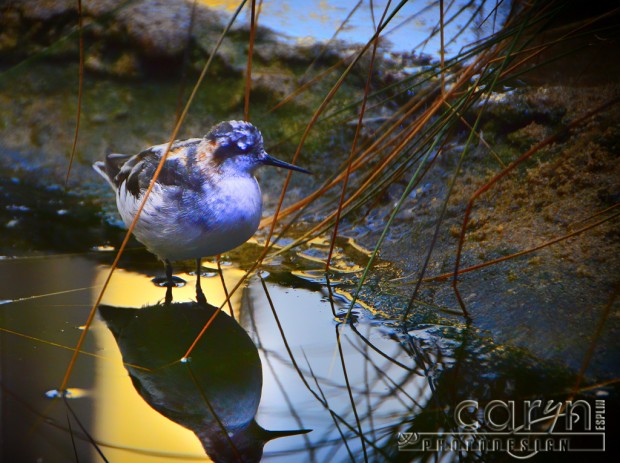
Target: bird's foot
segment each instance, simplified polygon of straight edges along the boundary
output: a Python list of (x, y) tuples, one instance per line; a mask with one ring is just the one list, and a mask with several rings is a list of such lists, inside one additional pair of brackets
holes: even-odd
[(179, 277), (173, 276), (170, 281), (167, 277), (156, 277), (151, 280), (156, 286), (161, 287), (169, 287), (167, 288), (176, 287), (183, 287), (186, 283), (186, 281)]

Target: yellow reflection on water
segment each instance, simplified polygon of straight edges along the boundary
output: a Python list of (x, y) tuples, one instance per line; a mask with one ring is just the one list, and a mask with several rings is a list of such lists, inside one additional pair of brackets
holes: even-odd
[(137, 393), (123, 364), (114, 339), (110, 331), (101, 329), (97, 333), (98, 340), (114, 361), (99, 362), (94, 390), (97, 399), (94, 409), (96, 420), (94, 424), (94, 433), (98, 442), (103, 443), (103, 451), (109, 461), (120, 461), (134, 463), (168, 463), (172, 461), (211, 461), (206, 455), (200, 442), (194, 433), (169, 420), (152, 409)]
[[(101, 304), (120, 307), (129, 307), (138, 308), (163, 302), (166, 289), (153, 284), (150, 277), (123, 269), (116, 269), (114, 273), (109, 286), (104, 294)], [(218, 306), (225, 301), (225, 293), (219, 275), (201, 278), (201, 285), (209, 304)], [(195, 276), (187, 273), (174, 273), (187, 282), (184, 286), (173, 289), (173, 302), (179, 302), (195, 301)], [(237, 268), (223, 267), (223, 273), (228, 293), (232, 290), (246, 272)], [(95, 284), (102, 285), (108, 275), (109, 267), (101, 266), (97, 276)], [(232, 308), (237, 312), (241, 302), (241, 291), (237, 290), (231, 297)], [(205, 263), (202, 268), (215, 268), (217, 264)], [(161, 273), (163, 276), (163, 265)]]
[(199, 0), (199, 4), (200, 3), (206, 6), (214, 9), (227, 11), (234, 12), (240, 4), (240, 0)]
[[(209, 462), (201, 443), (194, 433), (161, 415), (149, 406), (136, 391), (127, 372), (122, 363), (122, 357), (114, 338), (103, 322), (97, 321), (91, 329), (99, 348), (98, 354), (106, 359), (97, 361), (95, 384), (93, 388), (95, 420), (93, 434), (109, 461), (119, 461), (131, 463), (166, 463), (182, 461), (192, 461)], [(139, 309), (143, 307), (156, 304), (164, 298), (165, 288), (156, 287), (147, 276), (122, 269), (116, 269), (101, 304)], [(204, 292), (210, 304), (219, 305), (226, 299), (219, 276), (201, 279)], [(194, 275), (176, 274), (187, 281), (185, 287), (173, 289), (174, 302), (195, 301)], [(224, 268), (224, 277), (230, 291), (244, 273), (241, 269)], [(96, 278), (96, 284), (102, 284), (109, 273), (109, 267), (100, 266)], [(235, 313), (240, 309), (241, 290), (231, 297)]]

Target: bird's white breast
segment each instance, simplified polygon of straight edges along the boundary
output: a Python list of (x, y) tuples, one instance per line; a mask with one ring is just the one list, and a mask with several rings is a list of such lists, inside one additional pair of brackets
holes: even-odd
[[(155, 184), (153, 189), (147, 200), (134, 230), (134, 236), (151, 251), (163, 259), (176, 260), (192, 259), (224, 253), (242, 244), (250, 238), (258, 228), (262, 211), (262, 201), (260, 189), (254, 176), (226, 176), (218, 180), (217, 184), (205, 183), (202, 192), (182, 191), (178, 187)], [(129, 227), (137, 212), (142, 198), (135, 198), (122, 184), (119, 188), (117, 196), (117, 204), (124, 222)]]

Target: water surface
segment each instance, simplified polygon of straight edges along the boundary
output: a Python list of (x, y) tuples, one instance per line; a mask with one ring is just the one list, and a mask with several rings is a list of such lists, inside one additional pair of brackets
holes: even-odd
[[(564, 398), (573, 376), (557, 367), (540, 363), (524, 353), (497, 345), (466, 325), (426, 323), (403, 333), (375, 315), (363, 302), (352, 311), (353, 324), (343, 324), (341, 315), (350, 306), (345, 273), (332, 287), (309, 279), (317, 263), (298, 257), (296, 272), (275, 264), (251, 278), (231, 297), (232, 318), (227, 304), (186, 359), (189, 347), (226, 297), (215, 263), (205, 263), (203, 286), (211, 307), (202, 307), (194, 302), (193, 274), (177, 273), (189, 283), (174, 290), (174, 303), (168, 307), (161, 304), (165, 292), (150, 281), (160, 270), (143, 250), (129, 251), (113, 276), (70, 379), (66, 402), (55, 395), (90, 309), (110, 269), (111, 251), (104, 249), (87, 254), (13, 258), (1, 260), (3, 303), (0, 307), (0, 339), (2, 343), (3, 411), (3, 458), (7, 461), (72, 461), (74, 443), (80, 461), (120, 461), (127, 462), (208, 461), (235, 461), (237, 453), (258, 458), (264, 445), (264, 461), (363, 461), (365, 452), (370, 461), (418, 459), (419, 453), (399, 452), (399, 432), (457, 430), (451, 415), (456, 405), (466, 399), (490, 400), (538, 397)], [(227, 290), (231, 290), (246, 272), (227, 261), (222, 268)], [(233, 446), (220, 430), (225, 427), (234, 438)], [(604, 387), (591, 397), (607, 398)], [(459, 454), (444, 451), (444, 457), (451, 461)], [(503, 455), (486, 452), (489, 459)]]

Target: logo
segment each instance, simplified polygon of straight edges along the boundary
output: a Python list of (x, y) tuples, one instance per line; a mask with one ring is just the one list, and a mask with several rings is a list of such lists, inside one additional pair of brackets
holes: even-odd
[(493, 400), (482, 406), (475, 400), (464, 400), (455, 407), (451, 416), (444, 416), (446, 423), (441, 432), (401, 432), (398, 436), (398, 446), (400, 451), (420, 452), (505, 452), (516, 458), (527, 459), (541, 452), (605, 452), (605, 400), (597, 400), (592, 403), (585, 400), (568, 401), (540, 400), (526, 400), (519, 402), (512, 400)]

